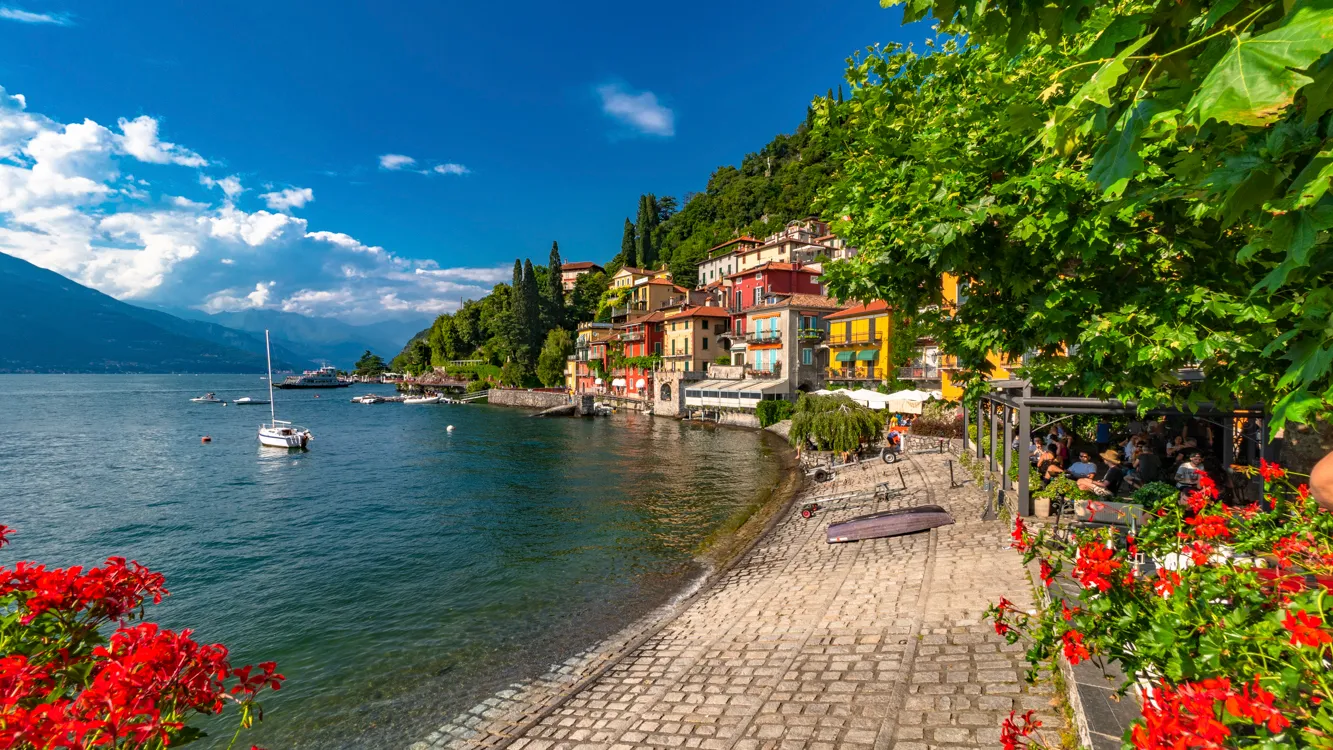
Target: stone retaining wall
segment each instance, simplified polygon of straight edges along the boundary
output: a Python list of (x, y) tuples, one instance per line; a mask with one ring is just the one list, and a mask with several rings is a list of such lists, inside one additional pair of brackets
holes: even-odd
[(490, 404), (505, 406), (545, 409), (570, 403), (569, 397), (563, 393), (558, 393), (517, 389), (504, 389), (494, 388), (490, 390), (488, 400)]

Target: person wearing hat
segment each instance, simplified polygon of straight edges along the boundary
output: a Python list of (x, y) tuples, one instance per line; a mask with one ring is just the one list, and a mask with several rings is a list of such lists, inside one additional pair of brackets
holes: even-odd
[(1198, 490), (1200, 476), (1203, 472), (1203, 453), (1198, 450), (1194, 450), (1189, 453), (1187, 460), (1179, 466), (1174, 476), (1174, 481), (1178, 489), (1185, 490)]
[(1107, 464), (1107, 468), (1101, 479), (1097, 479), (1089, 477), (1078, 480), (1077, 484), (1080, 489), (1105, 497), (1113, 496), (1120, 490), (1125, 477), (1125, 473), (1119, 453), (1111, 448), (1099, 454), (1101, 459)]

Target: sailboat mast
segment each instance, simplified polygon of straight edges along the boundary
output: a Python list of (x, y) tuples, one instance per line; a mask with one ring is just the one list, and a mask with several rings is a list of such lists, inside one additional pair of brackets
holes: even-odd
[(266, 352), (268, 372), (268, 378), (269, 400), (271, 412), (271, 425), (276, 425), (276, 417), (273, 393), (271, 356), (271, 346), (269, 338), (269, 332), (267, 328), (265, 331), (266, 345)]

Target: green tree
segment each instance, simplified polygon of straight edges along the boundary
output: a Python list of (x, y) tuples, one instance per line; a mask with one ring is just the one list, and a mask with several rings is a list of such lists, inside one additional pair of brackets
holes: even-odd
[(637, 268), (638, 263), (637, 248), (637, 240), (635, 224), (626, 217), (623, 231), (621, 248), (620, 252), (612, 262)]
[(499, 380), (503, 386), (516, 388), (523, 386), (527, 378), (527, 371), (523, 364), (517, 360), (512, 360), (507, 362), (502, 366)]
[(584, 274), (578, 277), (570, 294), (569, 323), (573, 325), (594, 320), (596, 316), (601, 299), (609, 287), (609, 279), (605, 273), (597, 272)]
[[(828, 266), (828, 284), (837, 295), (884, 299), (911, 311), (938, 301), (939, 278), (947, 272), (967, 284), (966, 301), (954, 311), (920, 317), (979, 384), (988, 350), (1026, 358), (1024, 372), (1045, 390), (1186, 405), (1192, 400), (1276, 401), (1276, 421), (1308, 418), (1333, 396), (1329, 364), (1333, 357), (1333, 271), (1327, 230), (1333, 226), (1333, 160), (1328, 141), (1333, 74), (1333, 7), (1326, 3), (1262, 4), (1257, 2), (1068, 4), (1052, 14), (1015, 0), (972, 7), (928, 0), (910, 5), (908, 20), (932, 10), (950, 37), (968, 39), (966, 50), (947, 40), (922, 57), (898, 48), (874, 51), (848, 68), (853, 95), (843, 104), (815, 102), (820, 136), (838, 145), (839, 179), (821, 196), (824, 210), (847, 218), (834, 229), (863, 251), (854, 262)], [(1205, 376), (1204, 384), (1183, 388), (1176, 371), (1196, 364)]]
[(545, 335), (542, 325), (541, 306), (542, 304), (538, 280), (530, 259), (525, 259), (523, 267), (523, 276), (521, 289), (517, 297), (522, 299), (521, 307), (525, 316), (521, 321), (520, 335), (515, 338), (523, 355), (519, 357), (526, 367), (530, 367), (534, 362)]
[(650, 194), (640, 196), (638, 219), (635, 224), (637, 233), (637, 251), (636, 255), (639, 268), (652, 269), (657, 259), (655, 244), (657, 223), (657, 209), (654, 197)]
[(862, 443), (872, 444), (879, 439), (883, 430), (883, 423), (879, 414), (843, 395), (818, 396), (802, 393), (791, 415), (791, 427), (788, 441), (794, 446), (803, 446), (810, 440), (818, 450), (851, 451), (858, 449)]
[(354, 371), (357, 375), (373, 377), (380, 375), (388, 371), (388, 367), (382, 358), (367, 349), (362, 356), (356, 361)]
[(558, 328), (550, 331), (547, 336), (539, 356), (536, 371), (537, 376), (544, 386), (551, 387), (564, 383), (567, 357), (574, 351), (574, 341), (568, 330)]
[(563, 327), (565, 323), (566, 311), (566, 303), (563, 283), (562, 263), (557, 242), (553, 241), (549, 257), (544, 296), (548, 314), (545, 326), (548, 329)]

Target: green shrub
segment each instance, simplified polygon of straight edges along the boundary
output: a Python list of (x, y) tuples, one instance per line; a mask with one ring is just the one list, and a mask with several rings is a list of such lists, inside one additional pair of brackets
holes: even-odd
[(924, 404), (922, 413), (914, 421), (910, 429), (911, 434), (932, 437), (942, 437), (954, 439), (963, 437), (961, 416), (956, 405), (938, 401), (930, 401)]
[(1132, 496), (1132, 502), (1141, 505), (1148, 510), (1154, 510), (1168, 503), (1173, 504), (1179, 501), (1180, 491), (1174, 485), (1158, 481), (1149, 483), (1135, 491)]
[(857, 450), (862, 443), (874, 443), (882, 435), (883, 423), (881, 415), (843, 395), (818, 396), (802, 393), (793, 413), (789, 442), (794, 446), (804, 445), (807, 440), (812, 441), (817, 450), (850, 451)]
[(774, 400), (770, 401), (760, 401), (756, 407), (756, 415), (762, 427), (768, 427), (791, 417), (796, 406), (791, 402), (784, 400)]

